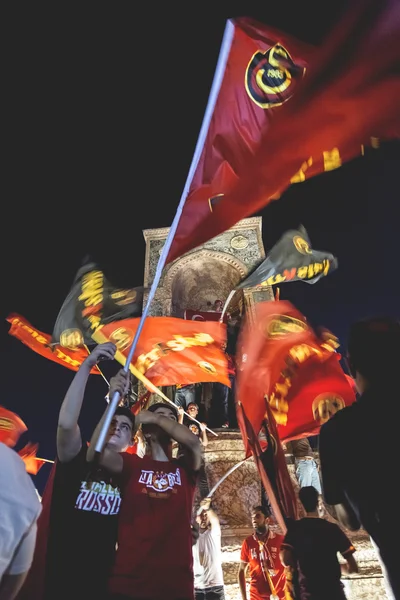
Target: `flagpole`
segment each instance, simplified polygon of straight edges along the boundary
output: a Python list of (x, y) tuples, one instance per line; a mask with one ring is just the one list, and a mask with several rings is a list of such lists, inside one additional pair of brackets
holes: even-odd
[[(127, 373), (141, 332), (156, 290), (172, 244), (189, 190), (201, 156), (211, 120), (222, 82), (234, 34), (234, 23), (228, 19), (225, 29), (215, 72), (207, 105), (189, 172), (177, 210), (159, 259), (156, 271), (149, 293), (146, 305), (144, 309), (123, 370)], [(108, 406), (99, 436), (95, 446), (95, 453), (100, 454), (104, 447), (107, 434), (115, 411), (118, 406), (120, 397), (119, 392), (115, 392)]]

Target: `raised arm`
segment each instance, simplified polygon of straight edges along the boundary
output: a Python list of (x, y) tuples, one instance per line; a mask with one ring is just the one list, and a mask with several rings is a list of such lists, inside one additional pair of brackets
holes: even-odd
[(136, 421), (137, 425), (154, 425), (158, 426), (166, 432), (169, 436), (187, 449), (187, 455), (191, 463), (192, 470), (199, 471), (201, 464), (201, 450), (200, 443), (197, 436), (192, 433), (187, 427), (168, 417), (157, 414), (150, 411), (142, 410), (138, 415)]
[(81, 448), (82, 442), (78, 421), (80, 414), (87, 382), (92, 368), (101, 360), (112, 360), (115, 354), (116, 346), (110, 342), (96, 346), (83, 363), (76, 374), (67, 392), (61, 407), (59, 415), (57, 435), (57, 453), (61, 462), (69, 462), (78, 454)]
[(207, 512), (211, 528), (211, 530), (217, 533), (221, 531), (219, 519), (217, 515), (211, 507), (211, 503), (212, 499), (210, 498), (204, 498), (200, 503), (199, 510), (198, 508), (197, 514), (200, 515), (203, 511)]
[(208, 445), (208, 437), (206, 431), (206, 425), (205, 423), (201, 423), (200, 425), (201, 433), (201, 442), (204, 448)]

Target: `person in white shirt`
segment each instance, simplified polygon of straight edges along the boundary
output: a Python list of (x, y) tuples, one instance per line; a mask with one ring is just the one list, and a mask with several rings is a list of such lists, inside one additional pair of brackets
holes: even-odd
[(211, 498), (206, 498), (201, 501), (197, 517), (197, 521), (199, 525), (199, 536), (197, 541), (193, 546), (193, 559), (195, 600), (224, 600), (224, 584), (222, 567), (221, 544), (221, 530), (219, 520), (216, 514), (211, 508)]
[(15, 451), (4, 444), (0, 443), (0, 561), (0, 600), (14, 600), (24, 581), (32, 563), (36, 540), (37, 520), (41, 511), (41, 504), (39, 500), (33, 483), (25, 468), (25, 464)]

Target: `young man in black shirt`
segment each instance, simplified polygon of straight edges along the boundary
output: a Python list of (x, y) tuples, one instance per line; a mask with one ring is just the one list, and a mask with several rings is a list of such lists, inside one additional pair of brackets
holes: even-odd
[[(299, 497), (307, 514), (305, 518), (292, 522), (282, 543), (280, 555), (281, 561), (285, 566), (297, 569), (300, 600), (342, 600), (346, 598), (341, 580), (341, 573), (351, 573), (359, 571), (353, 555), (355, 549), (350, 541), (338, 525), (319, 518), (318, 509), (319, 495), (317, 490), (311, 485), (300, 488)], [(337, 558), (338, 551), (346, 560), (348, 564), (340, 565)]]
[(360, 396), (354, 404), (340, 411), (320, 428), (319, 447), (323, 493), (326, 503), (335, 506), (336, 513), (343, 525), (350, 529), (357, 530), (362, 526), (374, 540), (386, 568), (394, 596), (400, 599), (400, 571), (398, 567), (398, 541), (400, 537), (400, 523), (396, 472), (398, 468), (398, 445), (399, 429), (397, 415), (399, 393), (397, 379), (400, 363), (400, 325), (398, 321), (388, 318), (374, 318), (354, 324), (351, 330), (348, 342), (348, 362)]
[[(73, 379), (60, 409), (57, 436), (57, 456), (52, 487), (44, 492), (43, 503), (49, 504), (49, 514), (47, 520), (39, 521), (36, 554), (32, 568), (32, 577), (28, 579), (18, 600), (86, 600), (93, 598), (104, 600), (106, 596), (108, 574), (113, 564), (117, 537), (117, 521), (121, 500), (118, 479), (100, 468), (93, 470), (91, 464), (86, 461), (87, 443), (82, 439), (78, 421), (90, 372), (99, 360), (113, 360), (116, 349), (115, 345), (109, 342), (97, 346), (83, 363)], [(108, 435), (107, 446), (118, 452), (123, 452), (132, 444), (134, 417), (129, 409), (120, 407), (116, 411)], [(117, 391), (124, 397), (128, 391), (129, 377), (122, 369), (110, 382), (110, 398)], [(39, 578), (35, 569), (42, 572)]]

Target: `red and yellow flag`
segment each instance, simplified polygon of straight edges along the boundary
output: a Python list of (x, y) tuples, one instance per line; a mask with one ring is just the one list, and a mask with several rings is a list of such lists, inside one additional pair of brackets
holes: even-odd
[[(238, 218), (226, 225), (227, 214), (218, 218), (218, 224), (214, 222), (214, 211), (220, 200), (224, 202), (223, 195), (235, 186), (244, 165), (251, 161), (264, 132), (297, 90), (298, 85), (304, 75), (314, 48), (281, 31), (248, 18), (240, 18), (229, 21), (227, 27), (232, 30), (232, 39), (218, 95), (200, 159), (196, 169), (167, 261), (171, 261), (237, 222)], [(209, 224), (212, 228), (212, 233), (206, 229)]]
[[(226, 343), (226, 326), (218, 322), (203, 322), (187, 320), (171, 317), (147, 317), (143, 326), (132, 361), (132, 366), (145, 376), (156, 386), (163, 386), (179, 384), (185, 385), (190, 383), (203, 382), (218, 382), (230, 386), (227, 370), (227, 358), (221, 347)], [(105, 325), (97, 329), (92, 336), (97, 343), (112, 341), (117, 347), (116, 360), (124, 365), (137, 329), (140, 318), (123, 320)]]
[(0, 442), (1, 442), (10, 447), (14, 447), (17, 443), (20, 437), (27, 429), (27, 427), (20, 417), (14, 413), (1, 406), (0, 407)]
[(220, 90), (201, 158), (191, 185), (168, 258), (169, 262), (233, 226), (241, 219), (255, 213), (282, 194), (291, 184), (339, 167), (344, 163), (361, 154), (364, 145), (375, 147), (379, 140), (394, 139), (400, 137), (400, 113), (398, 105), (400, 82), (398, 67), (400, 60), (400, 4), (398, 0), (352, 0), (347, 13), (322, 46), (310, 52), (304, 45), (264, 26), (241, 20), (233, 21), (234, 35)]
[(260, 431), (265, 417), (267, 403), (276, 421), (278, 434), (281, 441), (317, 434), (322, 424), (333, 414), (345, 406), (352, 404), (355, 399), (355, 393), (339, 363), (340, 355), (335, 352), (335, 343), (324, 334), (324, 339), (318, 338), (301, 313), (288, 302), (283, 301), (258, 303), (255, 308), (256, 313), (254, 323), (245, 323), (238, 346), (237, 391), (242, 407), (256, 434)]
[(32, 475), (36, 475), (40, 469), (47, 461), (37, 457), (38, 443), (34, 444), (29, 442), (20, 450), (18, 452), (19, 455), (25, 463), (26, 471)]
[[(7, 317), (7, 321), (12, 325), (8, 333), (15, 337), (31, 349), (42, 356), (52, 361), (62, 365), (77, 372), (83, 361), (87, 358), (88, 354), (87, 350), (82, 347), (71, 349), (51, 344), (51, 335), (42, 332), (33, 327), (25, 318), (17, 314), (12, 314)], [(92, 374), (100, 374), (99, 368), (94, 367), (91, 371)]]

